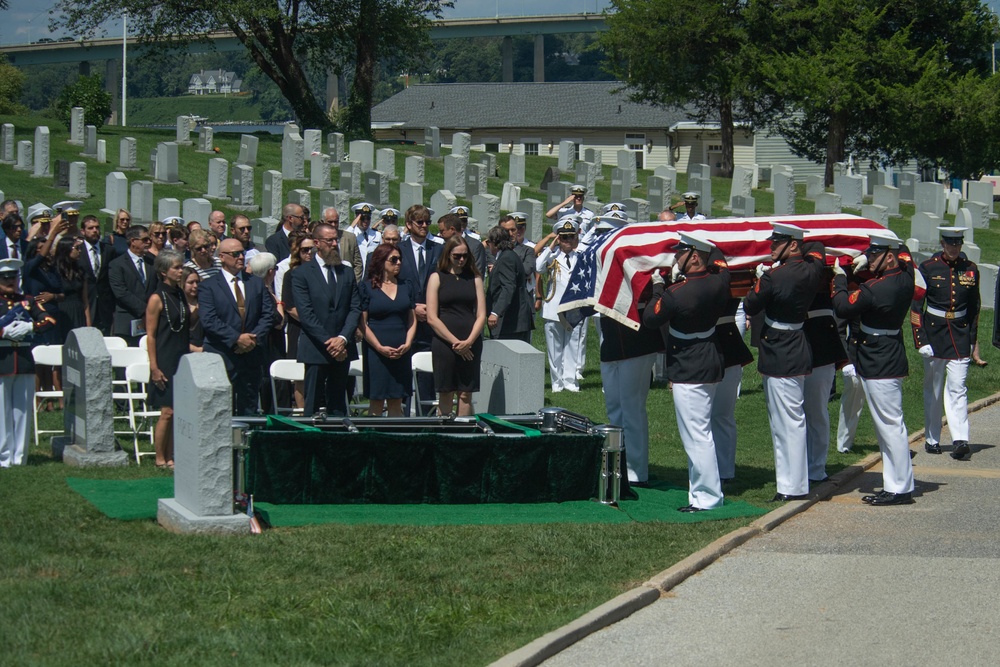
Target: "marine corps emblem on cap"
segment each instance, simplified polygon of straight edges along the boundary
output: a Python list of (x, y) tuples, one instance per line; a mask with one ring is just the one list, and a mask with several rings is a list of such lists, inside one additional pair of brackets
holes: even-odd
[(773, 231), (769, 238), (773, 241), (788, 240), (793, 239), (801, 241), (804, 237), (805, 230), (794, 225), (784, 223), (772, 222)]
[(960, 241), (964, 239), (964, 234), (967, 228), (954, 226), (942, 226), (937, 228), (942, 239), (951, 240), (956, 240)]
[(23, 265), (23, 261), (16, 258), (8, 258), (0, 260), (0, 275), (4, 275), (17, 274), (17, 273)]

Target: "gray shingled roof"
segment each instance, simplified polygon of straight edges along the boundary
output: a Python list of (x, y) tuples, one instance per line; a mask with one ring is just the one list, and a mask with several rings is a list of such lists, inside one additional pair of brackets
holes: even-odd
[(691, 120), (690, 115), (683, 110), (668, 110), (629, 102), (624, 94), (611, 92), (623, 84), (612, 81), (608, 82), (482, 83), (424, 84), (412, 86), (373, 107), (371, 116), (373, 125), (393, 124), (401, 129), (420, 129), (431, 126), (453, 129), (501, 128), (588, 128), (665, 129), (678, 122)]

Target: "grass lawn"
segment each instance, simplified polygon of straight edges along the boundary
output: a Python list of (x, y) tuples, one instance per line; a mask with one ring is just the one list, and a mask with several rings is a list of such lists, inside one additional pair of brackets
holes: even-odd
[[(147, 459), (143, 465), (111, 470), (68, 468), (33, 448), (27, 466), (0, 471), (0, 563), (0, 639), (4, 646), (4, 665), (307, 665), (311, 664), (482, 665), (573, 619), (671, 565), (750, 519), (685, 524), (647, 523), (608, 525), (566, 524), (450, 527), (316, 526), (271, 530), (260, 536), (218, 537), (172, 535), (150, 521), (121, 522), (105, 518), (66, 486), (66, 476), (132, 479), (160, 474)], [(772, 448), (759, 376), (752, 366), (745, 369), (742, 396), (736, 407), (740, 433), (737, 478), (729, 496), (767, 508), (775, 491)], [(666, 386), (654, 386), (649, 401), (652, 477), (686, 486), (687, 470)], [(582, 393), (547, 395), (545, 402), (605, 420), (595, 333), (591, 327)], [(49, 180), (33, 178), (0, 164), (4, 192), (28, 202), (62, 199)], [(204, 193), (207, 157), (182, 148), (181, 173), (191, 180), (183, 186), (156, 186), (157, 196), (183, 199)], [(1000, 352), (985, 343), (982, 352), (990, 367), (969, 370), (970, 400), (992, 394), (998, 385)], [(922, 427), (921, 363), (910, 350), (911, 377), (905, 383), (904, 409), (910, 431)], [(861, 420), (854, 453), (830, 453), (830, 474), (877, 449), (867, 409)], [(83, 207), (86, 214), (102, 201), (103, 176), (114, 167), (87, 160), (95, 199)], [(65, 143), (65, 129), (52, 126), (54, 158), (75, 159), (78, 151)], [(260, 148), (261, 165), (279, 165), (280, 139), (263, 138)], [(996, 231), (977, 230), (976, 239), (989, 259), (996, 258)], [(127, 135), (138, 137), (141, 157), (165, 134), (129, 129)], [(537, 183), (551, 158), (528, 159), (528, 181)], [(427, 161), (428, 194), (441, 186), (441, 163)], [(239, 136), (216, 135), (227, 159), (236, 156)], [(115, 156), (121, 129), (107, 128), (101, 133)], [(981, 339), (988, 342), (994, 316), (989, 310), (981, 316)], [(32, 123), (6, 118), (18, 125), (18, 139), (30, 138)], [(59, 412), (42, 415), (51, 428), (62, 422)], [(598, 199), (608, 200), (609, 178), (598, 186)], [(728, 182), (718, 179), (716, 201), (728, 193)], [(759, 193), (757, 209), (768, 211), (767, 193)], [(535, 329), (534, 345), (543, 348), (542, 331)], [(831, 402), (832, 428), (836, 427), (837, 402)], [(499, 193), (501, 182), (492, 178), (489, 185)], [(529, 190), (525, 195), (541, 199), (541, 192)]]

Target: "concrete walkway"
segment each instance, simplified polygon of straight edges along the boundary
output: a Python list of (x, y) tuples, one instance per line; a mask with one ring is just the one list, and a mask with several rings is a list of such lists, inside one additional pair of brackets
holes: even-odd
[[(915, 505), (875, 508), (862, 504), (859, 497), (881, 487), (881, 464), (843, 482), (828, 500), (816, 503), (769, 532), (761, 532), (629, 617), (586, 637), (541, 664), (553, 667), (624, 665), (704, 666), (709, 665), (886, 665), (996, 665), (1000, 659), (1000, 402), (971, 414), (971, 461), (954, 461), (946, 452), (938, 457), (922, 452), (922, 439), (915, 442)], [(942, 443), (951, 443), (946, 430)]]

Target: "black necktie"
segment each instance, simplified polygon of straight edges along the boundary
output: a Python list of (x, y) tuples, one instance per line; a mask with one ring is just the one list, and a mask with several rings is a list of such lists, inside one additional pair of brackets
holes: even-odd
[(337, 284), (336, 274), (335, 273), (332, 264), (326, 264), (325, 268), (326, 270), (328, 283), (331, 287), (335, 287)]
[(424, 273), (426, 265), (425, 258), (424, 250), (424, 246), (420, 245), (418, 251), (418, 272), (422, 277)]
[(145, 273), (144, 268), (144, 261), (140, 258), (137, 262), (137, 268), (142, 284), (145, 286), (147, 282)]
[(11, 247), (11, 257), (16, 259), (17, 257), (18, 259), (18, 253), (17, 242), (12, 242)]

